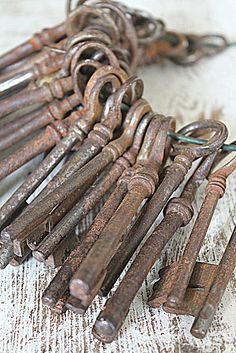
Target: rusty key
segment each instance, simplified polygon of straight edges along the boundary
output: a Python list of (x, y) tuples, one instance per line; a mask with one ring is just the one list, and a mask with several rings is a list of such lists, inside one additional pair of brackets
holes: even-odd
[(28, 56), (34, 52), (41, 50), (45, 45), (49, 45), (52, 43), (57, 41), (65, 35), (65, 23), (55, 26), (55, 27), (42, 30), (41, 32), (36, 34), (29, 40), (12, 50), (5, 54), (0, 57), (0, 70)]
[[(171, 307), (163, 306), (164, 311), (169, 313), (173, 313), (179, 315), (190, 315), (196, 318), (206, 298), (216, 273), (217, 269), (217, 265), (199, 262), (196, 262), (188, 287), (185, 293), (184, 301), (177, 307)], [(159, 280), (155, 283), (153, 287), (153, 291), (148, 301), (149, 305), (154, 308), (160, 308), (161, 305), (165, 304), (167, 300), (175, 281), (179, 266), (178, 261), (175, 262), (166, 267), (162, 268), (159, 272)]]

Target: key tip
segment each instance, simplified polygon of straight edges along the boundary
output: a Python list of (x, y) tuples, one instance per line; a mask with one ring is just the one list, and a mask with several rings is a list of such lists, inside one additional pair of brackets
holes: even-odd
[(98, 318), (95, 323), (93, 329), (93, 333), (94, 337), (101, 341), (105, 343), (111, 343), (114, 339), (116, 335), (116, 331), (115, 327), (111, 321), (102, 317), (100, 318)]

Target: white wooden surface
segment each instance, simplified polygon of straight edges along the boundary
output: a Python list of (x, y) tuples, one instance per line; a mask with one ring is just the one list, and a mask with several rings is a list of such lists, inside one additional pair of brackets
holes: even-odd
[[(181, 230), (173, 240), (137, 295), (126, 321), (117, 340), (112, 344), (105, 346), (92, 338), (91, 329), (99, 310), (105, 301), (101, 299), (96, 300), (84, 318), (68, 313), (59, 317), (55, 316), (42, 306), (40, 298), (45, 287), (52, 277), (54, 272), (31, 260), (19, 268), (8, 268), (0, 273), (0, 353), (68, 353), (97, 352), (101, 353), (126, 352), (144, 353), (169, 352), (197, 352), (212, 353), (236, 351), (236, 324), (235, 277), (233, 277), (223, 299), (207, 338), (203, 340), (197, 340), (190, 335), (189, 330), (193, 320), (191, 317), (178, 317), (166, 314), (161, 310), (150, 309), (145, 302), (150, 292), (152, 283), (155, 279), (157, 270), (161, 265), (174, 260), (181, 254), (186, 235), (190, 233), (192, 223), (183, 231)], [(188, 68), (178, 67), (168, 62), (143, 69), (139, 73), (145, 82), (145, 95), (151, 103), (154, 109), (165, 114), (171, 114), (176, 117), (179, 126), (196, 119), (210, 117), (223, 120), (230, 129), (231, 140), (236, 138), (236, 46), (215, 58), (203, 60), (195, 66)], [(148, 10), (165, 21), (170, 29), (197, 33), (210, 32), (225, 33), (231, 40), (236, 40), (235, 26), (236, 0), (207, 0), (203, 2), (192, 0), (146, 0), (126, 1), (127, 4)], [(64, 0), (50, 1), (16, 0), (0, 0), (0, 51), (3, 52), (25, 39), (33, 32), (56, 23), (64, 18)], [(220, 202), (200, 256), (200, 260), (218, 263), (236, 220), (235, 216), (236, 176), (229, 178), (229, 187), (224, 198)], [(19, 172), (15, 173), (0, 185), (0, 203), (4, 202), (13, 188), (15, 181), (19, 183), (35, 164), (31, 164)], [(204, 193), (202, 188), (194, 206), (199, 209)]]

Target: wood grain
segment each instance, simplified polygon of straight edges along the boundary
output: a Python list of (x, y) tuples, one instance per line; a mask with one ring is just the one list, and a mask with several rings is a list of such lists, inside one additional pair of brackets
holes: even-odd
[[(198, 340), (191, 336), (189, 332), (193, 319), (189, 317), (178, 317), (147, 307), (146, 301), (156, 277), (158, 268), (177, 259), (181, 253), (192, 226), (193, 222), (186, 228), (179, 231), (170, 243), (143, 285), (133, 303), (129, 314), (118, 338), (114, 343), (106, 346), (93, 339), (91, 333), (92, 326), (105, 299), (97, 298), (83, 319), (69, 312), (57, 317), (42, 305), (40, 298), (45, 287), (55, 272), (32, 260), (18, 268), (8, 268), (0, 273), (1, 296), (0, 305), (0, 353), (83, 353), (87, 352), (110, 353), (118, 352), (127, 353), (155, 353), (160, 352), (176, 353), (180, 352), (205, 353), (236, 352), (235, 320), (236, 316), (235, 289), (236, 280), (234, 276), (228, 287), (207, 338), (203, 340)], [(177, 116), (178, 126), (199, 118), (213, 117), (224, 121), (230, 129), (232, 140), (236, 135), (236, 69), (236, 49), (232, 48), (217, 57), (203, 60), (195, 66), (187, 68), (178, 67), (168, 62), (143, 69), (139, 73), (145, 82), (145, 95), (157, 112)], [(219, 32), (228, 35), (230, 39), (236, 40), (234, 24), (235, 24), (236, 3), (234, 0), (220, 1), (207, 0), (203, 2), (192, 0), (145, 1), (140, 0), (133, 2), (126, 0), (127, 4), (148, 10), (165, 21), (169, 28), (189, 32)], [(0, 51), (3, 52), (25, 39), (42, 27), (52, 25), (63, 19), (64, 1), (0, 0), (0, 18), (1, 24)], [(220, 201), (215, 215), (199, 258), (201, 260), (218, 263), (235, 223), (236, 175), (229, 178), (228, 189), (224, 198)], [(39, 161), (35, 160), (0, 184), (0, 205), (13, 190), (15, 181), (19, 185), (27, 174)], [(203, 186), (195, 202), (195, 209), (199, 209), (204, 195)]]

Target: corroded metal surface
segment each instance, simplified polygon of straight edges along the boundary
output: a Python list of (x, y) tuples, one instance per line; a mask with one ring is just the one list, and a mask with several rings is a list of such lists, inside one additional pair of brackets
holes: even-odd
[(172, 288), (175, 282), (175, 280), (179, 267), (179, 262), (174, 262), (169, 266), (160, 270), (159, 274), (160, 278), (154, 285), (152, 294), (149, 299), (148, 303), (151, 307), (158, 308), (162, 305), (164, 305), (163, 307), (166, 312), (179, 315), (190, 315), (195, 317), (198, 315), (201, 308), (208, 294), (214, 278), (216, 274), (217, 270), (217, 265), (215, 265), (204, 263), (196, 262), (194, 269), (187, 288), (185, 294), (184, 299), (181, 304), (177, 307), (172, 307), (165, 305)]

